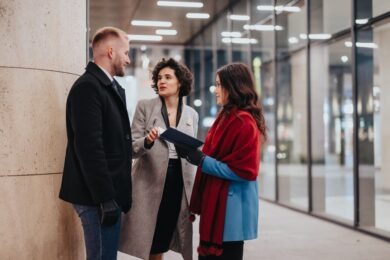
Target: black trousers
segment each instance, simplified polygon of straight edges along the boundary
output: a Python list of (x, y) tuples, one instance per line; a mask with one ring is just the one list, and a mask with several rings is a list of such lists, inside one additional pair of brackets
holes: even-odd
[(233, 241), (231, 242), (223, 242), (222, 249), (223, 247), (223, 252), (221, 256), (198, 256), (198, 260), (242, 260), (243, 258), (243, 250), (244, 242), (242, 241)]
[(157, 254), (167, 252), (175, 229), (177, 224), (178, 218), (180, 212), (183, 188), (183, 180), (181, 167), (181, 163), (180, 159), (170, 159), (169, 161), (165, 183), (162, 198), (159, 209), (157, 219), (152, 245), (151, 249), (150, 254)]

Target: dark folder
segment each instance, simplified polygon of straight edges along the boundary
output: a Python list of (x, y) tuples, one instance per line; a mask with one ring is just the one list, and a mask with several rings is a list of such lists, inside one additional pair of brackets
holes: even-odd
[(163, 139), (177, 145), (195, 149), (203, 145), (203, 142), (178, 130), (174, 128), (169, 128), (163, 132), (159, 137)]

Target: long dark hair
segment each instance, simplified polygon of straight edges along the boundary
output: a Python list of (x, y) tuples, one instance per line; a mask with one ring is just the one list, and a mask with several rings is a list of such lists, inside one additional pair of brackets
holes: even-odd
[(221, 86), (228, 94), (228, 100), (223, 108), (222, 113), (229, 113), (234, 108), (236, 108), (247, 111), (252, 114), (253, 117), (256, 122), (258, 128), (265, 139), (267, 138), (266, 127), (262, 107), (259, 102), (259, 98), (255, 90), (255, 85), (253, 75), (247, 65), (240, 63), (230, 63), (218, 69), (217, 74), (219, 78)]

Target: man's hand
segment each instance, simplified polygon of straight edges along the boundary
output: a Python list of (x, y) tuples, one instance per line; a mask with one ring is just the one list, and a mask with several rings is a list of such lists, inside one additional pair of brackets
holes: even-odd
[(199, 149), (194, 149), (188, 148), (183, 146), (175, 145), (176, 151), (179, 156), (180, 157), (184, 158), (189, 162), (194, 165), (199, 166), (202, 162), (205, 156), (201, 150)]
[(105, 226), (111, 226), (116, 224), (119, 219), (120, 215), (121, 215), (121, 211), (115, 200), (110, 200), (112, 201), (105, 202), (100, 204), (100, 210), (101, 224)]

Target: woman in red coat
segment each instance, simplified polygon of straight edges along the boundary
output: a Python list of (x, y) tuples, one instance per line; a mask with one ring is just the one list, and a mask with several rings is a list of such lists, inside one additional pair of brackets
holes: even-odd
[(266, 128), (262, 111), (254, 85), (253, 75), (245, 64), (234, 63), (223, 66), (216, 72), (216, 93), (217, 104), (223, 106), (208, 133), (202, 150), (191, 150), (184, 147), (180, 148), (179, 155), (186, 158), (191, 164), (199, 165), (191, 199), (190, 210), (194, 213), (200, 215), (200, 242), (198, 250), (200, 260), (222, 259), (239, 260), (243, 259), (243, 248), (244, 240), (257, 238), (258, 208), (258, 189), (257, 178), (259, 170), (261, 138), (266, 138)]

